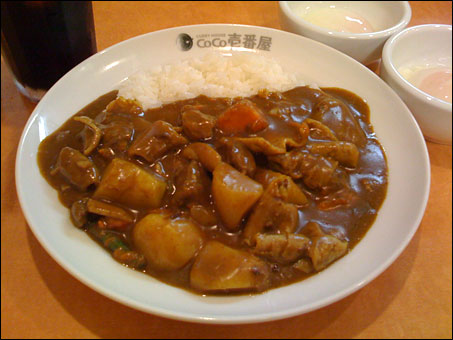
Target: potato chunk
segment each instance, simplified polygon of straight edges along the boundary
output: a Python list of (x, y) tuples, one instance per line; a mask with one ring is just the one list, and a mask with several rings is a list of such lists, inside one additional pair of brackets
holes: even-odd
[(231, 248), (217, 241), (211, 241), (206, 244), (197, 257), (192, 267), (190, 275), (190, 282), (192, 287), (203, 292), (251, 291), (260, 291), (265, 289), (269, 284), (268, 280), (270, 272), (267, 264), (253, 255), (243, 251)]
[(166, 184), (164, 180), (142, 169), (133, 163), (118, 158), (114, 158), (105, 170), (103, 177), (99, 186), (95, 192), (92, 198), (102, 198), (119, 203), (131, 208), (156, 208), (160, 206), (164, 194), (166, 190)]
[(243, 217), (260, 197), (263, 191), (263, 186), (238, 171), (226, 163), (220, 163), (215, 169), (213, 173), (212, 192), (215, 204), (225, 226), (229, 231), (237, 230)]
[(162, 270), (176, 270), (181, 268), (190, 261), (201, 247), (203, 243), (203, 239), (200, 229), (187, 219), (171, 219), (167, 216), (160, 214), (149, 214), (137, 223), (133, 230), (133, 239), (135, 244), (139, 250), (145, 257), (150, 265), (155, 269)]

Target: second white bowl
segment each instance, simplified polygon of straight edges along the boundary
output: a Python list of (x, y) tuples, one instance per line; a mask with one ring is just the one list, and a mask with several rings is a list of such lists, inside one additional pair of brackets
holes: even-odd
[(440, 66), (451, 71), (452, 65), (452, 26), (430, 24), (411, 27), (404, 30), (387, 41), (383, 51), (380, 75), (397, 93), (409, 108), (417, 121), (426, 139), (443, 144), (452, 144), (452, 103), (442, 100), (423, 91), (408, 81), (402, 74), (404, 68), (424, 67), (429, 68)]
[[(411, 19), (411, 9), (408, 1), (279, 1), (280, 22), (283, 29), (318, 41), (328, 45), (352, 57), (363, 64), (368, 64), (380, 58), (384, 44), (388, 38), (404, 29)], [(342, 32), (317, 25), (305, 19), (310, 12), (321, 11), (328, 25), (336, 17), (332, 14), (335, 10), (342, 15), (349, 12), (355, 14), (360, 18), (364, 18), (374, 30), (364, 33), (356, 33)], [(347, 17), (349, 23), (359, 20)]]

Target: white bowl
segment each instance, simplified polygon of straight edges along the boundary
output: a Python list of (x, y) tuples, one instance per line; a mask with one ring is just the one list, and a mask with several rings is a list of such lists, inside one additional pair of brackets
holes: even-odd
[(430, 66), (439, 65), (448, 66), (451, 70), (452, 64), (452, 25), (430, 25), (411, 26), (388, 40), (384, 47), (381, 66), (381, 76), (397, 93), (403, 100), (412, 112), (426, 138), (432, 141), (445, 144), (452, 144), (452, 104), (424, 92), (406, 80), (400, 72), (402, 67), (414, 65), (426, 65)]
[[(96, 291), (119, 302), (142, 311), (180, 320), (209, 323), (248, 323), (279, 319), (307, 312), (328, 305), (360, 289), (385, 270), (399, 255), (409, 242), (417, 229), (424, 213), (429, 193), (430, 177), (429, 160), (426, 145), (420, 130), (409, 110), (391, 88), (375, 74), (359, 63), (336, 50), (312, 40), (278, 30), (252, 26), (212, 24), (179, 27), (150, 33), (127, 40), (98, 53), (74, 68), (54, 85), (36, 107), (25, 128), (19, 146), (16, 161), (16, 182), (19, 201), (31, 230), (50, 255), (71, 274)], [(37, 163), (38, 144), (76, 112), (101, 95), (115, 89), (128, 76), (138, 70), (191, 57), (201, 57), (214, 48), (225, 54), (240, 53), (244, 50), (271, 57), (290, 69), (299, 69), (308, 82), (316, 81), (319, 86), (343, 87), (366, 99), (371, 111), (370, 120), (385, 151), (388, 163), (388, 192), (374, 224), (362, 240), (352, 251), (325, 270), (303, 281), (255, 295), (231, 296), (201, 296), (163, 283), (152, 277), (125, 267), (113, 260), (109, 254), (91, 240), (87, 234), (71, 225), (68, 210), (59, 203), (57, 192), (41, 176)], [(243, 46), (231, 47), (227, 44), (229, 36), (233, 34), (237, 37), (254, 36), (258, 43), (264, 36), (267, 45), (250, 49)], [(181, 35), (187, 43), (181, 44)]]
[[(411, 19), (411, 9), (408, 1), (279, 1), (279, 7), (280, 21), (283, 29), (318, 41), (328, 45), (352, 57), (363, 64), (368, 64), (380, 58), (383, 46), (388, 38), (392, 35), (399, 32), (405, 28)], [(327, 8), (331, 10), (348, 11), (357, 15), (358, 18), (364, 18), (374, 28), (374, 32), (358, 33), (354, 33), (342, 32), (316, 25), (304, 19), (308, 13), (313, 13), (313, 11)]]

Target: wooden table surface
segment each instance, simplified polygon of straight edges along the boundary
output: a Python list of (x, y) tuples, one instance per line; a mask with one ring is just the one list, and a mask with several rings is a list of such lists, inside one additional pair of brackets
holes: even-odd
[[(238, 325), (205, 325), (175, 321), (137, 311), (108, 299), (89, 288), (70, 275), (51, 258), (37, 241), (26, 222), (17, 199), (14, 170), (17, 146), (24, 126), (35, 105), (21, 96), (13, 84), (11, 76), (2, 60), (1, 75), (1, 333), (2, 338), (452, 338), (452, 147), (427, 142), (431, 165), (431, 187), (427, 209), (417, 232), (408, 246), (395, 262), (372, 282), (357, 292), (329, 306), (310, 313), (282, 320), (258, 324)], [(157, 30), (181, 25), (215, 23), (235, 23), (280, 28), (277, 2), (94, 2), (94, 12), (98, 51), (134, 36)], [(410, 26), (429, 23), (452, 24), (452, 3), (440, 2), (411, 2), (412, 14)]]

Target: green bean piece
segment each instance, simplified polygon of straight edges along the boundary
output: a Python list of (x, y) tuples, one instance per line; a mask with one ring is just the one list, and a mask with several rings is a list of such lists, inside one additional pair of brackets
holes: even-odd
[(97, 240), (106, 249), (111, 253), (113, 258), (119, 262), (135, 269), (143, 269), (146, 265), (146, 260), (143, 255), (136, 252), (130, 249), (118, 235), (114, 233), (100, 228), (94, 223), (88, 226), (87, 232)]

